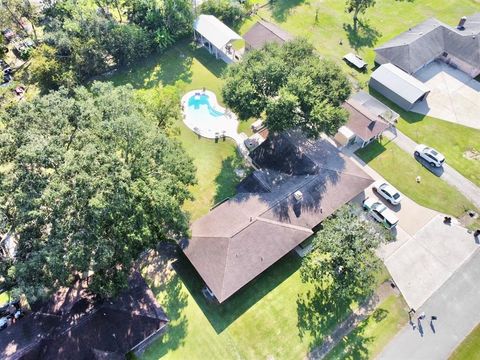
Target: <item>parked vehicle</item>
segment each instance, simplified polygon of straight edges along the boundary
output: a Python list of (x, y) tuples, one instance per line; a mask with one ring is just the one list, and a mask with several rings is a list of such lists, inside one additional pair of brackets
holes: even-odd
[(441, 167), (445, 161), (445, 156), (434, 149), (423, 144), (420, 144), (416, 146), (415, 150), (414, 155), (423, 159), (429, 163), (431, 167)]
[(391, 185), (385, 182), (376, 182), (372, 188), (375, 191), (382, 197), (392, 204), (393, 205), (399, 205), (403, 197), (399, 191)]
[(372, 198), (366, 198), (363, 202), (363, 206), (364, 210), (368, 211), (369, 215), (378, 222), (382, 224), (385, 228), (390, 229), (394, 228), (397, 224), (399, 220), (398, 219), (395, 214), (382, 203)]

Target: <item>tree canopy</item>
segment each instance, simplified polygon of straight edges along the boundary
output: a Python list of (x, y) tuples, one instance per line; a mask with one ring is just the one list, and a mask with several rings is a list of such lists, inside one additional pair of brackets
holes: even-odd
[(302, 276), (304, 280), (317, 284), (318, 288), (330, 287), (332, 291), (340, 297), (357, 299), (371, 291), (375, 281), (375, 276), (380, 267), (380, 261), (374, 252), (381, 243), (392, 238), (392, 234), (378, 224), (357, 216), (354, 206), (344, 206), (322, 223), (322, 228), (314, 238), (312, 251), (305, 259), (302, 269)]
[[(34, 52), (31, 71), (33, 80), (38, 82), (44, 91), (57, 89), (61, 86), (71, 87), (85, 82), (96, 76), (118, 67), (131, 66), (154, 51), (163, 51), (179, 39), (191, 33), (193, 18), (190, 0), (162, 0), (127, 0), (123, 2), (116, 0), (96, 0), (97, 9), (83, 1), (63, 0), (54, 2), (44, 8), (42, 16), (44, 27), (44, 44)], [(109, 10), (114, 6), (116, 17)], [(124, 21), (122, 14), (127, 14), (128, 21)]]
[(301, 128), (308, 136), (316, 137), (323, 132), (332, 136), (347, 121), (347, 112), (339, 106), (347, 99), (351, 92), (351, 86), (347, 78), (339, 67), (332, 62), (318, 57), (315, 53), (313, 46), (304, 40), (298, 39), (281, 45), (275, 44), (268, 44), (263, 49), (251, 51), (245, 55), (241, 62), (229, 67), (225, 76), (225, 84), (222, 90), (223, 97), (227, 105), (243, 120), (253, 117), (259, 117), (264, 114), (266, 119), (266, 124), (271, 131), (281, 131), (293, 128)]
[(82, 87), (75, 89), (70, 95), (65, 89), (10, 107), (0, 120), (6, 125), (0, 136), (0, 210), (5, 219), (3, 227), (18, 238), (17, 252), (13, 260), (2, 261), (0, 277), (33, 300), (46, 295), (63, 285), (69, 285), (77, 274), (93, 274), (89, 285), (91, 290), (103, 296), (112, 296), (125, 285), (128, 271), (142, 252), (164, 241), (186, 235), (188, 220), (182, 209), (183, 202), (190, 198), (189, 186), (195, 182), (195, 169), (190, 159), (178, 143), (165, 135), (164, 122), (145, 112), (145, 104), (140, 103), (129, 86), (115, 87), (108, 83), (93, 83), (90, 90)]
[(349, 13), (353, 13), (354, 27), (355, 31), (357, 29), (358, 19), (358, 15), (361, 13), (365, 13), (365, 11), (369, 8), (374, 6), (375, 4), (375, 0), (346, 0), (346, 11)]
[(243, 21), (247, 14), (247, 6), (243, 5), (238, 2), (227, 0), (206, 0), (201, 4), (200, 9), (201, 13), (215, 16), (223, 22), (232, 27), (237, 27)]

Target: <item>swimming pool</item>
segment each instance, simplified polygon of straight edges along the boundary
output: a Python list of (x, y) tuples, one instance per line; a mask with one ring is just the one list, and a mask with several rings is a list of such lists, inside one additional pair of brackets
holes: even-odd
[(184, 95), (181, 101), (183, 113), (183, 121), (187, 127), (199, 135), (207, 138), (214, 139), (224, 136), (230, 137), (236, 140), (239, 136), (237, 132), (238, 124), (238, 120), (234, 114), (219, 105), (215, 93), (208, 90), (192, 90)]
[(204, 112), (201, 110), (206, 109), (208, 112), (208, 114), (214, 117), (219, 117), (225, 115), (225, 113), (217, 110), (210, 104), (210, 100), (208, 95), (206, 94), (201, 94), (197, 93), (193, 95), (188, 99), (188, 106), (193, 108), (194, 110), (198, 110)]

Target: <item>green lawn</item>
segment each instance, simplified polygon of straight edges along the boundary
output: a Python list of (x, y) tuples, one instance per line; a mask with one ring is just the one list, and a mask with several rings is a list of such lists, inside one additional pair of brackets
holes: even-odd
[(278, 24), (286, 30), (295, 35), (305, 37), (311, 40), (321, 54), (340, 63), (343, 56), (350, 51), (358, 52), (369, 64), (369, 71), (364, 74), (343, 65), (350, 75), (361, 82), (366, 82), (373, 66), (374, 54), (373, 48), (391, 39), (402, 32), (430, 17), (435, 17), (451, 25), (456, 25), (460, 17), (478, 12), (478, 1), (472, 0), (425, 0), (405, 1), (377, 0), (375, 7), (368, 9), (364, 15), (360, 15), (362, 25), (356, 34), (352, 28), (352, 15), (345, 11), (345, 1), (335, 0), (277, 0), (271, 4), (261, 9), (259, 15)]
[(480, 325), (476, 325), (478, 326), (469, 334), (452, 354), (449, 358), (449, 360), (480, 360)]
[[(322, 305), (313, 305), (309, 300), (308, 291), (312, 288), (301, 280), (299, 269), (302, 261), (295, 255), (289, 254), (271, 267), (255, 280), (221, 305), (209, 304), (200, 293), (203, 282), (187, 260), (183, 257), (173, 265), (174, 271), (168, 281), (154, 283), (154, 277), (148, 277), (152, 289), (171, 320), (169, 328), (164, 337), (153, 344), (144, 354), (143, 359), (157, 359), (161, 357), (172, 359), (303, 359), (312, 346), (319, 344), (324, 336), (332, 330), (334, 326), (344, 319), (350, 310), (349, 306), (337, 298), (326, 298)], [(369, 338), (374, 346), (381, 346), (394, 332), (390, 327), (385, 334), (371, 331)], [(394, 305), (381, 305), (392, 313), (382, 324), (388, 326), (398, 318)], [(388, 274), (381, 272), (378, 280), (383, 281)], [(380, 342), (376, 343), (377, 336)]]
[(406, 315), (408, 308), (400, 295), (390, 295), (381, 303), (371, 316), (362, 322), (331, 351), (326, 358), (327, 360), (350, 359), (372, 359), (376, 357), (385, 346), (401, 328), (406, 323)]
[(474, 129), (449, 122), (410, 112), (405, 111), (397, 106), (374, 90), (370, 90), (371, 94), (378, 98), (401, 115), (397, 127), (401, 131), (417, 143), (424, 143), (437, 149), (445, 155), (447, 163), (453, 167), (474, 183), (480, 186), (480, 161), (465, 157), (465, 152), (475, 150), (480, 152), (480, 130)]
[[(374, 142), (364, 148), (357, 151), (357, 155), (364, 161), (383, 176), (389, 182), (396, 187), (407, 196), (421, 205), (438, 211), (458, 217), (464, 213), (467, 209), (474, 209), (474, 205), (457, 190), (427, 170), (410, 155), (405, 152), (395, 144), (387, 140), (380, 142)], [(417, 184), (416, 179), (417, 175), (421, 177), (421, 182)]]
[[(116, 85), (131, 84), (138, 90), (139, 94), (146, 96), (164, 86), (175, 86), (181, 94), (194, 89), (206, 88), (216, 93), (218, 99), (222, 103), (221, 92), (222, 81), (220, 76), (226, 67), (225, 63), (217, 60), (205, 50), (193, 48), (189, 42), (182, 42), (175, 46), (164, 54), (150, 57), (132, 70), (119, 72), (106, 80), (113, 81)], [(217, 142), (198, 137), (181, 122), (177, 124), (179, 131), (178, 138), (188, 154), (192, 157), (197, 170), (198, 184), (192, 187), (194, 200), (186, 203), (185, 208), (191, 215), (193, 220), (206, 213), (216, 203), (235, 193), (235, 186), (238, 181), (234, 173), (235, 168), (241, 166), (241, 160), (237, 153), (235, 144), (229, 140)]]

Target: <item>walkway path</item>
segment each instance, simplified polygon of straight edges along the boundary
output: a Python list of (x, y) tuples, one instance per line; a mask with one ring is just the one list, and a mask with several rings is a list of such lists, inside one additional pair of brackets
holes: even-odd
[[(426, 315), (426, 319), (422, 321), (422, 327), (418, 327), (414, 330), (408, 323), (387, 346), (377, 359), (390, 360), (419, 359), (426, 360), (447, 359), (452, 352), (480, 321), (480, 271), (480, 249), (478, 249), (466, 263), (456, 271), (454, 275), (436, 292), (432, 295), (422, 307), (417, 309), (417, 315), (424, 311)], [(431, 324), (430, 319), (434, 314), (438, 319)]]
[[(444, 164), (443, 168), (443, 172), (439, 173), (440, 177), (451, 185), (455, 187), (465, 196), (475, 204), (480, 209), (480, 188), (473, 183), (447, 164)], [(417, 145), (415, 142), (397, 129), (385, 132), (384, 135), (390, 139), (402, 149), (410, 154), (413, 158), (414, 150)]]

